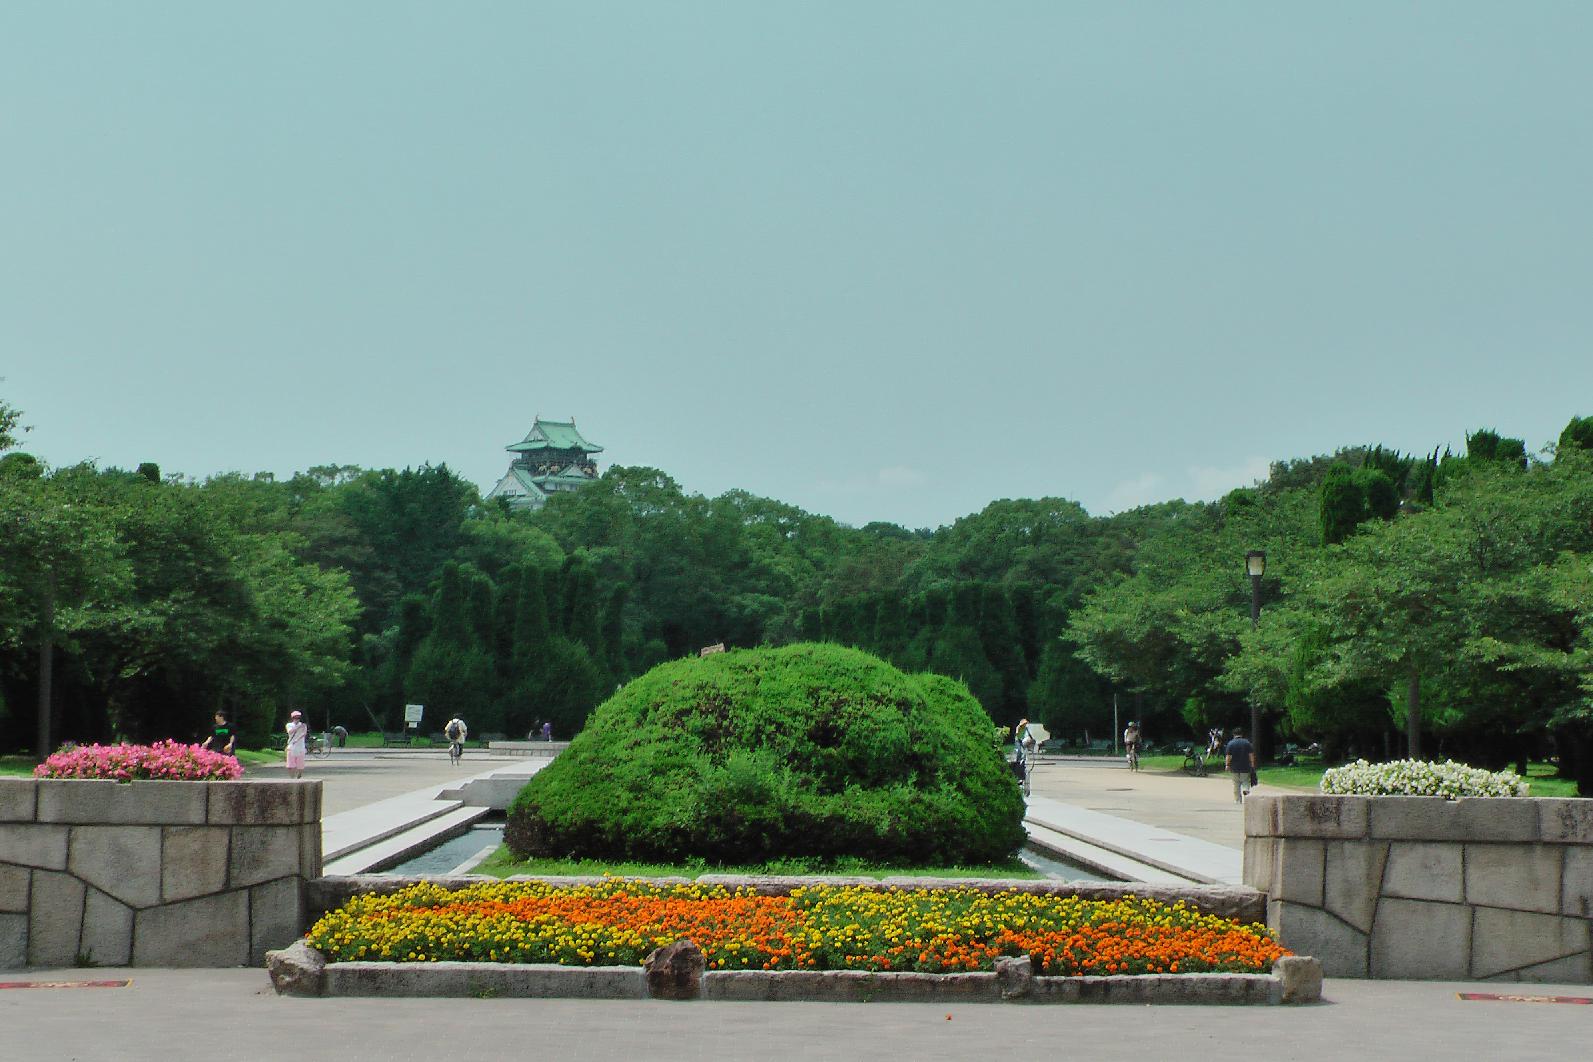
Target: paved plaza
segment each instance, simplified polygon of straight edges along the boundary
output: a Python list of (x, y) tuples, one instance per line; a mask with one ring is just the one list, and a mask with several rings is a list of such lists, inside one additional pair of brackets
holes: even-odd
[(0, 1020), (8, 1059), (197, 1062), (249, 1058), (493, 1062), (505, 1058), (600, 1060), (636, 1058), (697, 1060), (1004, 1059), (1144, 1060), (1242, 1057), (1255, 1060), (1467, 1059), (1565, 1060), (1585, 1051), (1593, 1021), (1593, 1005), (1460, 1001), (1456, 991), (1528, 991), (1533, 995), (1589, 996), (1588, 987), (1452, 985), (1439, 983), (1331, 981), (1323, 1004), (1301, 1007), (1070, 1006), (651, 1002), (563, 1000), (385, 1000), (284, 998), (273, 995), (263, 970), (92, 970), (30, 971), (27, 980), (131, 979), (128, 988), (0, 990)]
[[(303, 778), (323, 782), (323, 815), (328, 817), (428, 787), (434, 787), (468, 778), (491, 769), (524, 762), (523, 758), (491, 754), (490, 750), (467, 750), (458, 767), (451, 765), (445, 748), (428, 750), (337, 749), (328, 757), (310, 757)], [(247, 768), (246, 777), (255, 780), (284, 779), (288, 777), (286, 768), (277, 766)]]
[[(1269, 1060), (1494, 1058), (1562, 1060), (1584, 1050), (1593, 1026), (1593, 1005), (1460, 1000), (1459, 991), (1582, 998), (1593, 995), (1586, 985), (1507, 985), (1328, 980), (1323, 1004), (1303, 1007), (1068, 1006), (763, 1003), (690, 1003), (498, 999), (462, 1000), (297, 999), (275, 997), (264, 970), (64, 969), (0, 973), (0, 982), (129, 980), (128, 987), (0, 989), (0, 1026), (6, 1030), (4, 1059), (92, 1059), (98, 1062), (283, 1057), (349, 1060), (501, 1059), (506, 1056), (557, 1059), (972, 1059), (1002, 1057), (1102, 1060), (1233, 1056)], [(1242, 820), (1226, 778), (1126, 771), (1118, 761), (1058, 761), (1037, 769), (1033, 791), (1040, 797), (1238, 850), (1243, 844)], [(327, 815), (354, 811), (515, 763), (515, 758), (472, 752), (458, 769), (442, 753), (345, 750), (325, 760), (312, 760), (305, 777), (323, 780)], [(281, 768), (255, 768), (250, 778), (281, 777)]]
[(1242, 850), (1244, 837), (1242, 807), (1233, 801), (1231, 779), (1217, 770), (1202, 779), (1182, 772), (1128, 771), (1123, 758), (1057, 758), (1043, 758), (1033, 773), (1032, 788), (1034, 794), (1179, 833), (1205, 841)]

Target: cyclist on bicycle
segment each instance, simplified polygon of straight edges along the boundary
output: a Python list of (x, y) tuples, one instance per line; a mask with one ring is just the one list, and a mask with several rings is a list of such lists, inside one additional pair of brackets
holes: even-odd
[(457, 763), (462, 755), (463, 745), (468, 733), (468, 729), (465, 723), (455, 715), (445, 726), (444, 734), (449, 742), (449, 755), (452, 762)]
[(1130, 721), (1124, 731), (1123, 740), (1130, 769), (1135, 771), (1139, 770), (1139, 756), (1141, 740), (1141, 734), (1139, 726), (1136, 721)]

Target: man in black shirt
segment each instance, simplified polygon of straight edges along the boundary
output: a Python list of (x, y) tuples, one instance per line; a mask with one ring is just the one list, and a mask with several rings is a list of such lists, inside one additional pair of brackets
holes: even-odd
[(212, 735), (206, 738), (201, 747), (208, 750), (231, 756), (235, 756), (235, 731), (230, 725), (225, 714), (221, 712), (217, 712), (214, 717), (215, 722)]
[(1255, 765), (1253, 747), (1249, 741), (1245, 739), (1243, 729), (1236, 728), (1225, 749), (1225, 768), (1231, 775), (1233, 779), (1235, 803), (1241, 803), (1250, 790), (1250, 777)]

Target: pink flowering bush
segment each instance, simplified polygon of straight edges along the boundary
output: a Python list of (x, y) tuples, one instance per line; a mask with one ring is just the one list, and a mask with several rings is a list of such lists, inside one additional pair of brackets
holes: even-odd
[(124, 782), (140, 779), (175, 780), (235, 780), (242, 777), (242, 768), (235, 758), (192, 745), (187, 745), (168, 740), (149, 745), (93, 745), (69, 747), (52, 755), (33, 771), (37, 778), (109, 779)]

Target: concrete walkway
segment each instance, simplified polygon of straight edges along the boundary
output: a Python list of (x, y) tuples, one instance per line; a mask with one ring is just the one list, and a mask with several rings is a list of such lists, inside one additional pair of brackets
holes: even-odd
[[(331, 757), (311, 759), (304, 777), (323, 781), (322, 848), (326, 874), (356, 874), (388, 866), (463, 832), (493, 810), (503, 810), (529, 777), (552, 760), (547, 756), (496, 756), (477, 750), (468, 751), (458, 767), (450, 763), (445, 750), (390, 752), (336, 749)], [(251, 769), (250, 778), (286, 777), (285, 767)]]
[[(1034, 770), (1027, 824), (1035, 840), (1134, 880), (1158, 881), (1156, 870), (1186, 881), (1235, 884), (1242, 882), (1243, 808), (1233, 802), (1231, 781), (1220, 772), (1201, 779), (1181, 772), (1129, 772), (1121, 759), (1042, 759)], [(1091, 848), (1127, 858), (1132, 862), (1116, 868)], [(1066, 852), (1065, 839), (1074, 838), (1081, 846), (1075, 854)], [(1153, 868), (1151, 872), (1135, 871), (1133, 862)]]
[[(436, 788), (497, 768), (534, 762), (518, 756), (495, 756), (488, 750), (467, 750), (459, 767), (451, 766), (445, 748), (432, 750), (335, 749), (330, 757), (313, 757), (308, 760), (304, 776), (307, 780), (320, 780), (323, 784), (323, 814), (328, 817), (389, 798), (406, 794), (428, 787)], [(245, 776), (251, 779), (282, 779), (288, 777), (284, 766), (250, 767)]]
[(1590, 987), (1456, 985), (1430, 982), (1329, 981), (1323, 1004), (1304, 1007), (1164, 1007), (764, 1003), (685, 1003), (564, 1000), (368, 999), (311, 1000), (275, 997), (262, 970), (66, 970), (4, 975), (6, 981), (132, 979), (128, 988), (0, 990), (0, 1026), (5, 1029), (5, 1058), (35, 1060), (93, 1059), (97, 1062), (211, 1062), (216, 1059), (268, 1057), (356, 1062), (367, 1060), (498, 1060), (511, 1053), (546, 1059), (956, 1060), (1067, 1057), (1095, 1061), (1234, 1056), (1278, 1062), (1338, 1062), (1347, 1057), (1413, 1060), (1460, 1058), (1564, 1061), (1584, 1054), (1593, 1011), (1591, 1006), (1461, 1001), (1456, 991), (1530, 991), (1531, 995), (1591, 996)]

